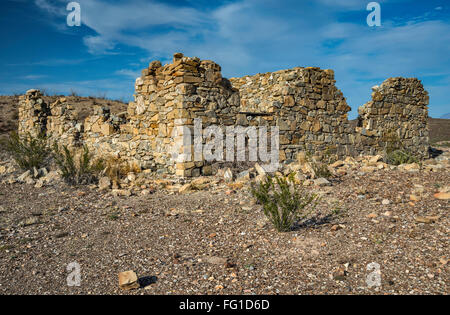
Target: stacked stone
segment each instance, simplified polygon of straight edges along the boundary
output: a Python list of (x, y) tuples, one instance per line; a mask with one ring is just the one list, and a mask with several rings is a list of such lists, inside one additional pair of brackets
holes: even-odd
[(353, 139), (348, 135), (352, 132), (347, 118), (347, 113), (350, 109), (342, 93), (335, 87), (334, 72), (330, 70), (323, 70), (311, 67), (307, 68), (297, 68), (235, 79), (231, 79), (232, 84), (240, 90), (241, 106), (240, 112), (247, 117), (238, 119), (239, 123), (244, 124), (248, 121), (249, 125), (275, 125), (279, 127), (280, 135), (280, 160), (293, 159), (298, 152), (306, 149), (314, 153), (324, 152), (328, 149), (333, 149), (341, 156), (349, 153)]
[[(96, 107), (92, 116), (86, 118), (85, 123), (77, 122), (72, 106), (62, 97), (49, 107), (38, 90), (31, 90), (19, 99), (19, 134), (29, 132), (34, 135), (44, 132), (58, 142), (69, 146), (86, 144), (96, 156), (110, 156), (127, 161), (135, 168), (151, 169), (160, 173), (174, 173), (180, 176), (192, 176), (207, 175), (211, 173), (211, 165), (205, 161), (201, 151), (194, 146), (194, 119), (201, 120), (203, 131), (213, 124), (221, 127), (224, 135), (227, 126), (278, 126), (280, 138), (280, 161), (293, 160), (298, 152), (306, 150), (318, 155), (331, 151), (341, 157), (362, 154), (380, 154), (386, 145), (385, 133), (393, 129), (407, 149), (424, 157), (428, 151), (427, 106), (429, 97), (418, 79), (389, 78), (379, 87), (374, 88), (373, 100), (359, 109), (359, 127), (351, 129), (346, 115), (350, 109), (341, 91), (336, 88), (333, 71), (316, 68), (298, 68), (228, 80), (222, 77), (220, 66), (212, 61), (185, 57), (180, 53), (176, 53), (172, 63), (162, 66), (160, 61), (153, 61), (136, 81), (134, 101), (129, 104), (126, 117), (112, 116), (108, 108)], [(203, 146), (212, 139), (201, 138)], [(200, 151), (200, 160), (194, 159)], [(226, 160), (224, 155), (219, 160)]]
[[(358, 109), (359, 116), (358, 119), (359, 125), (356, 129), (357, 142), (364, 153), (369, 154), (375, 154), (382, 153), (386, 147), (390, 145), (387, 141), (392, 141), (396, 139), (401, 142), (401, 147), (409, 151), (422, 157), (427, 157), (429, 145), (428, 118), (428, 113), (427, 106), (429, 102), (428, 94), (424, 89), (421, 81), (415, 78), (390, 78), (383, 82), (381, 86), (377, 86), (373, 87), (372, 100)], [(393, 140), (391, 133), (396, 134)]]
[[(239, 105), (239, 96), (237, 91), (232, 88), (228, 80), (222, 78), (220, 66), (211, 61), (185, 57), (180, 53), (176, 53), (173, 59), (173, 63), (164, 66), (158, 61), (154, 61), (142, 72), (142, 76), (136, 80), (136, 89), (135, 102), (130, 103), (128, 110), (129, 118), (129, 127), (135, 139), (148, 141), (149, 148), (146, 154), (150, 153), (154, 167), (162, 172), (166, 170), (181, 176), (196, 176), (209, 173), (211, 169), (202, 161), (194, 161), (193, 136), (194, 119), (201, 119), (203, 129), (212, 124), (225, 125), (234, 125)], [(183, 162), (176, 162), (173, 158), (175, 154), (179, 154), (187, 158), (190, 154), (190, 158)], [(185, 141), (184, 137), (188, 130), (191, 134), (190, 141)]]
[(47, 134), (52, 141), (57, 141), (61, 145), (65, 145), (70, 148), (80, 145), (81, 137), (83, 130), (83, 125), (77, 122), (75, 112), (73, 106), (68, 103), (66, 98), (63, 97), (56, 100), (54, 103), (50, 104), (50, 108), (51, 114), (48, 118), (47, 127)]
[(18, 117), (19, 121), (18, 132), (21, 136), (28, 134), (35, 136), (46, 133), (47, 127), (47, 118), (50, 113), (50, 109), (47, 103), (43, 99), (43, 97), (40, 91), (35, 89), (32, 89), (27, 91), (25, 95), (20, 96), (19, 100), (18, 111)]

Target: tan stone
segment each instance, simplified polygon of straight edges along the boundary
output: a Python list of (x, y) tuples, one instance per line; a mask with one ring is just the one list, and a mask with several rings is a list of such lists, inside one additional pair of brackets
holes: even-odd
[(118, 277), (119, 281), (119, 285), (120, 289), (125, 290), (129, 290), (136, 289), (140, 287), (137, 276), (135, 272), (130, 270), (131, 271), (127, 271), (119, 273)]

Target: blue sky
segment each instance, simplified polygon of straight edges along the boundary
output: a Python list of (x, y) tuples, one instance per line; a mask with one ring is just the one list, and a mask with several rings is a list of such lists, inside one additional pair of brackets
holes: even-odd
[(68, 94), (72, 90), (82, 95), (102, 96), (129, 101), (132, 97), (135, 79), (151, 60), (159, 59), (165, 64), (170, 61), (174, 52), (182, 52), (186, 55), (213, 60), (220, 64), (225, 78), (272, 71), (299, 66), (314, 66), (335, 70), (337, 85), (342, 91), (352, 109), (350, 118), (357, 117), (357, 108), (370, 100), (371, 87), (393, 76), (418, 77), (430, 94), (429, 112), (432, 117), (439, 117), (450, 111), (450, 2), (446, 0), (413, 1), (409, 0), (390, 0), (378, 1), (381, 6), (381, 27), (369, 27), (366, 22), (368, 0), (241, 0), (237, 1), (187, 0), (152, 1), (148, 0), (80, 0), (82, 25), (78, 27), (66, 26), (66, 5), (71, 1), (53, 0), (1, 0), (0, 29), (2, 46), (0, 50), (0, 94), (22, 93), (29, 88), (40, 88), (52, 93)]

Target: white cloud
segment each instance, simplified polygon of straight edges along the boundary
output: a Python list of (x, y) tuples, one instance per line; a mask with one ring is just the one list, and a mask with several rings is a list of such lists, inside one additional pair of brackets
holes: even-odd
[[(226, 4), (213, 10), (204, 10), (176, 6), (152, 1), (134, 0), (110, 3), (103, 0), (79, 0), (82, 11), (82, 22), (98, 34), (84, 38), (84, 43), (92, 54), (114, 53), (115, 47), (120, 44), (145, 49), (151, 58), (158, 56), (167, 56), (166, 62), (175, 51), (206, 59), (212, 59), (222, 65), (224, 76), (236, 76), (297, 66), (316, 66), (335, 69), (338, 85), (343, 91), (354, 111), (370, 98), (370, 87), (391, 76), (411, 76), (426, 77), (430, 73), (438, 73), (450, 68), (450, 26), (448, 22), (422, 17), (394, 21), (382, 20), (381, 28), (369, 28), (365, 22), (367, 1), (357, 0), (320, 0), (315, 2), (287, 0), (282, 3), (275, 1), (244, 0), (239, 2)], [(364, 13), (361, 21), (343, 22), (337, 19), (338, 13), (361, 9)], [(59, 14), (46, 0), (37, 0), (36, 4), (47, 11)], [(377, 1), (382, 4), (387, 1)]]

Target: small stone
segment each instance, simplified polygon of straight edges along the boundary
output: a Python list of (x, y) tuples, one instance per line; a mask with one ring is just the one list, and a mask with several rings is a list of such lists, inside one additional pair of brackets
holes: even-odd
[(390, 204), (390, 200), (386, 199), (383, 199), (382, 202), (383, 205), (389, 205)]
[(370, 213), (372, 214), (367, 215), (367, 218), (372, 219), (376, 218), (379, 216), (375, 213)]
[(420, 201), (420, 197), (417, 196), (413, 194), (410, 195), (410, 200), (416, 202)]
[(220, 257), (216, 256), (210, 256), (212, 257), (208, 257), (204, 260), (208, 263), (216, 265), (225, 265), (227, 263), (227, 259), (225, 258)]
[(450, 193), (446, 192), (442, 192), (434, 194), (434, 196), (436, 199), (443, 200), (449, 200), (450, 198)]
[(98, 186), (100, 190), (105, 190), (110, 188), (111, 186), (111, 182), (109, 178), (110, 177), (105, 176), (100, 178)]
[(421, 223), (430, 224), (436, 221), (441, 217), (437, 216), (431, 216), (421, 217), (419, 216), (415, 218), (415, 220), (416, 222)]
[(344, 228), (344, 226), (340, 224), (338, 225), (334, 225), (330, 228), (330, 232), (331, 230), (332, 232), (340, 230)]
[(20, 175), (17, 179), (17, 180), (21, 182), (25, 182), (27, 178), (31, 176), (31, 172), (29, 170), (25, 172)]
[(257, 162), (254, 166), (256, 171), (257, 171), (260, 176), (265, 176), (266, 174), (266, 172), (263, 167), (261, 167)]
[(344, 281), (346, 277), (347, 273), (347, 272), (344, 267), (339, 267), (333, 272), (332, 276), (334, 280), (339, 281)]
[(123, 189), (113, 189), (112, 192), (113, 195), (118, 196), (130, 197), (132, 194), (131, 190)]
[(38, 223), (39, 219), (35, 217), (31, 217), (27, 219), (22, 223), (22, 226), (27, 227), (25, 226), (30, 226)]
[(119, 287), (123, 290), (129, 290), (136, 289), (140, 287), (137, 276), (135, 272), (130, 270), (130, 271), (121, 272), (118, 276), (119, 280)]
[(184, 185), (177, 191), (181, 194), (187, 193), (188, 192), (192, 190), (192, 184), (190, 183), (188, 183)]
[(327, 180), (328, 179), (323, 178), (319, 178), (314, 180), (314, 184), (318, 186), (328, 186), (332, 184)]
[(35, 185), (35, 188), (42, 188), (44, 185), (44, 181), (41, 177), (41, 179), (38, 179)]

